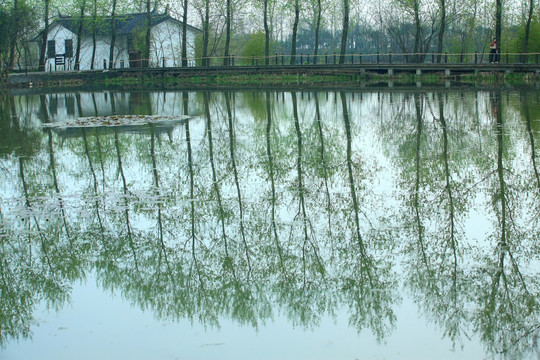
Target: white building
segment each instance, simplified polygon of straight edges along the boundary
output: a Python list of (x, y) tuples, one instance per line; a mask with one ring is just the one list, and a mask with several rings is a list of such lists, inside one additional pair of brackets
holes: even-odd
[[(181, 66), (182, 22), (171, 17), (168, 13), (160, 14), (152, 11), (151, 16), (150, 67), (172, 67)], [(75, 69), (77, 42), (77, 34), (81, 25), (80, 17), (60, 16), (50, 24), (47, 40), (46, 59), (46, 71), (71, 70)], [(117, 15), (115, 24), (116, 34), (114, 52), (113, 68), (140, 67), (142, 62), (147, 59), (141, 59), (141, 50), (145, 40), (147, 13)], [(112, 34), (112, 18), (100, 16), (95, 21), (96, 44), (93, 69), (100, 69), (109, 68), (109, 58)], [(82, 21), (81, 42), (79, 60), (79, 70), (91, 70), (92, 54), (94, 49), (92, 17), (84, 17)], [(195, 37), (201, 30), (187, 25), (187, 56), (189, 65), (194, 65), (195, 49)], [(35, 39), (41, 47), (41, 35)]]

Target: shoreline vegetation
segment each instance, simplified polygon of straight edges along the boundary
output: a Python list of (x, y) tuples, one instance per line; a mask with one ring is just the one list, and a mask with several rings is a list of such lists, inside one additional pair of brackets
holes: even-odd
[(181, 76), (167, 75), (156, 76), (156, 73), (118, 74), (103, 72), (94, 72), (92, 75), (80, 76), (84, 73), (42, 73), (39, 77), (32, 73), (10, 75), (18, 78), (17, 81), (3, 81), (1, 87), (10, 89), (39, 88), (51, 89), (70, 88), (97, 87), (107, 89), (125, 88), (129, 89), (153, 87), (176, 89), (188, 88), (199, 89), (249, 86), (250, 88), (292, 87), (337, 88), (341, 87), (352, 88), (365, 85), (386, 83), (388, 87), (407, 85), (419, 86), (423, 85), (448, 87), (453, 86), (504, 85), (524, 85), (528, 86), (538, 84), (540, 80), (540, 75), (532, 72), (525, 73), (482, 72), (465, 74), (446, 75), (442, 72), (417, 75), (409, 73), (400, 73), (392, 75), (367, 72), (352, 74), (311, 74), (307, 73), (287, 74), (264, 73), (250, 74), (231, 74), (231, 73)]

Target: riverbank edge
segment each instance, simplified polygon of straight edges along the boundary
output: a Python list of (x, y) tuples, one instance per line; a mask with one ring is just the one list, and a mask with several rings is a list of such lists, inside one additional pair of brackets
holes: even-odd
[(343, 88), (348, 89), (384, 83), (389, 87), (404, 85), (457, 87), (466, 86), (521, 85), (528, 86), (536, 84), (540, 81), (540, 76), (535, 73), (518, 73), (480, 72), (476, 74), (458, 74), (449, 76), (442, 73), (434, 73), (417, 75), (401, 73), (393, 75), (366, 72), (360, 73), (330, 73), (326, 74), (306, 73), (291, 73), (281, 74), (267, 73), (245, 74), (219, 73), (205, 74), (197, 73), (174, 75), (154, 70), (146, 72), (87, 71), (83, 72), (55, 72), (43, 73), (11, 74), (8, 83), (4, 82), (1, 87), (12, 89), (31, 88), (54, 89), (98, 88), (107, 89), (136, 89), (141, 88), (194, 89), (257, 88), (321, 88), (328, 89)]

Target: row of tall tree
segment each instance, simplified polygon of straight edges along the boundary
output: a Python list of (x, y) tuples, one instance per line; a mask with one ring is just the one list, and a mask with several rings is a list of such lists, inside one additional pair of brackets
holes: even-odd
[[(363, 0), (169, 0), (106, 1), (102, 0), (72, 0), (66, 3), (55, 0), (3, 0), (0, 4), (0, 27), (5, 35), (0, 41), (0, 59), (4, 73), (25, 62), (24, 55), (29, 53), (31, 40), (44, 45), (50, 22), (60, 13), (93, 20), (94, 31), (102, 25), (94, 19), (106, 16), (113, 18), (125, 13), (136, 12), (149, 13), (154, 10), (170, 9), (172, 15), (184, 23), (200, 27), (202, 31), (196, 47), (199, 64), (209, 64), (209, 58), (216, 57), (226, 65), (232, 56), (264, 56), (266, 64), (274, 53), (290, 54), (290, 62), (296, 62), (297, 52), (319, 56), (324, 52), (335, 52), (340, 55), (339, 61), (344, 63), (346, 53), (408, 53), (417, 61), (421, 61), (423, 52), (436, 52), (439, 63), (443, 52), (457, 53), (486, 52), (492, 37), (497, 37), (499, 48), (518, 53), (538, 52), (540, 48), (540, 28), (538, 0), (382, 0), (375, 2)], [(148, 28), (144, 36), (143, 59), (150, 50), (149, 17)], [(187, 41), (185, 31), (182, 41), (183, 65), (187, 65)], [(45, 61), (45, 46), (41, 46), (41, 52), (36, 56), (43, 71)], [(114, 26), (110, 48), (114, 48)]]

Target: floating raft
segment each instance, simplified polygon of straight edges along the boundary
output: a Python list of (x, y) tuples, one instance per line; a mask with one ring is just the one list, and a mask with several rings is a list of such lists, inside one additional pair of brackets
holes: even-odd
[(63, 129), (89, 128), (102, 127), (127, 127), (138, 126), (152, 124), (170, 124), (187, 121), (190, 117), (185, 115), (174, 116), (166, 115), (110, 115), (108, 116), (82, 117), (65, 121), (42, 124), (44, 128)]

